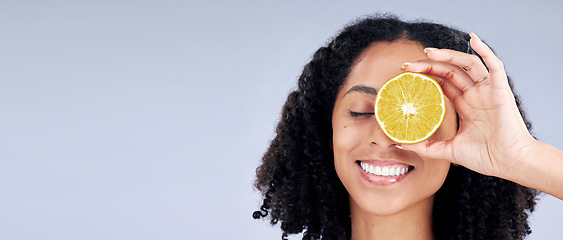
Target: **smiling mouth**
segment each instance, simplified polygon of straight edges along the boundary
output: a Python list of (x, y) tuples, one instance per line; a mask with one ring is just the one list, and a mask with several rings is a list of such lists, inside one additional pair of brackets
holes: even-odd
[(371, 164), (366, 162), (358, 161), (356, 162), (364, 172), (375, 175), (375, 176), (388, 177), (392, 177), (401, 176), (406, 174), (414, 169), (414, 166), (409, 165), (400, 163), (382, 166)]

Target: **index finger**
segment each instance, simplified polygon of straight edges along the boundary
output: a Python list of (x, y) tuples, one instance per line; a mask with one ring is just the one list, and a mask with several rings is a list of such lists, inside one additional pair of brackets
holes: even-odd
[(453, 65), (458, 66), (465, 70), (469, 76), (474, 82), (481, 79), (489, 74), (484, 64), (478, 56), (461, 52), (455, 50), (447, 49), (440, 49), (437, 52), (438, 49), (432, 48), (428, 48), (424, 50), (427, 52), (429, 58), (436, 61), (448, 63)]

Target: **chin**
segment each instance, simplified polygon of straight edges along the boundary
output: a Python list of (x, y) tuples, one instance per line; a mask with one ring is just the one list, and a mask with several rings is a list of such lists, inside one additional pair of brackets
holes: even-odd
[(434, 198), (433, 194), (429, 196), (417, 199), (409, 198), (409, 196), (393, 196), (389, 195), (383, 196), (361, 196), (360, 199), (354, 199), (354, 197), (350, 197), (351, 211), (355, 208), (355, 212), (361, 211), (373, 216), (390, 216), (399, 214), (404, 212), (415, 211), (431, 208), (433, 206)]

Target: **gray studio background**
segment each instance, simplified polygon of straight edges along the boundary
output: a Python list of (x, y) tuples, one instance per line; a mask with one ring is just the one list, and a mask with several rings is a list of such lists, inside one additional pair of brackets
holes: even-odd
[[(347, 23), (356, 17), (376, 12), (393, 12), (406, 19), (425, 18), (475, 32), (494, 47), (512, 77), (533, 123), (535, 136), (563, 150), (561, 118), (562, 64), (563, 6), (555, 1), (437, 1), (430, 3), (419, 1), (310, 1), (170, 1), (4, 1), (0, 3), (0, 239), (65, 239), (280, 239), (279, 225), (273, 228), (265, 221), (252, 220), (251, 214), (259, 207), (260, 196), (252, 187), (255, 169), (271, 138), (285, 97), (294, 86), (303, 66), (317, 49)], [(556, 239), (563, 236), (563, 202), (544, 195), (531, 219), (533, 233), (529, 239)]]

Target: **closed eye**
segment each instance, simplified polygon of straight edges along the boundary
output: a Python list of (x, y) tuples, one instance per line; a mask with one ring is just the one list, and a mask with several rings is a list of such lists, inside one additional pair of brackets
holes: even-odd
[(350, 116), (354, 117), (369, 116), (374, 115), (374, 113), (372, 112), (355, 112), (351, 111), (349, 112)]

